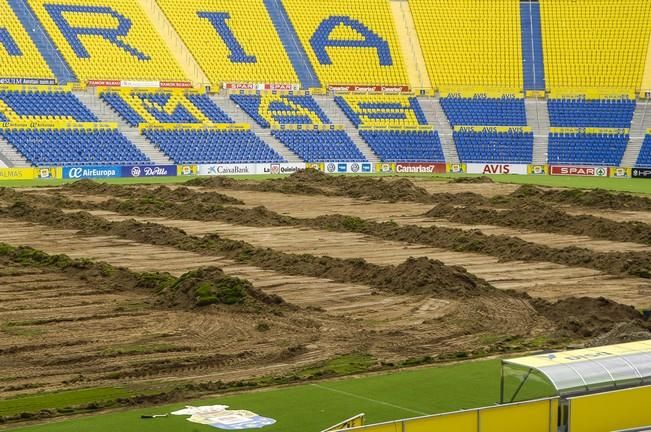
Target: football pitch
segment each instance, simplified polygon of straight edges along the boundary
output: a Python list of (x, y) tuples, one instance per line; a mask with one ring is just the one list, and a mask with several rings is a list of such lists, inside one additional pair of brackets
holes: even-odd
[(486, 360), (446, 366), (399, 371), (394, 373), (315, 382), (296, 386), (272, 389), (156, 407), (118, 412), (51, 423), (37, 426), (17, 429), (22, 432), (184, 432), (195, 432), (215, 430), (209, 427), (187, 422), (184, 416), (173, 416), (155, 419), (140, 419), (141, 415), (166, 414), (190, 404), (194, 406), (221, 404), (228, 405), (233, 409), (246, 409), (277, 420), (277, 424), (263, 429), (269, 431), (300, 432), (319, 431), (345, 419), (360, 413), (366, 413), (367, 424), (379, 422), (492, 405), (499, 401), (499, 360)]

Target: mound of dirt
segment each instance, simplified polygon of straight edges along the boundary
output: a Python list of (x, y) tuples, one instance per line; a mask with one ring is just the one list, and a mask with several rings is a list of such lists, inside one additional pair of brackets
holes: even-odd
[(500, 294), (502, 293), (485, 281), (468, 272), (463, 267), (455, 266), (448, 266), (437, 260), (429, 259), (425, 257), (417, 258), (412, 258), (397, 266), (392, 266), (378, 275), (376, 285), (400, 294), (431, 295), (436, 298), (457, 299)]
[(221, 269), (214, 267), (205, 267), (184, 274), (171, 285), (160, 291), (161, 298), (172, 306), (193, 307), (199, 307), (216, 304), (229, 305), (259, 304), (274, 305), (284, 305), (284, 300), (276, 295), (268, 295), (257, 289), (248, 281), (226, 275)]
[(643, 320), (641, 313), (631, 306), (624, 305), (602, 297), (598, 298), (583, 297), (579, 298), (571, 297), (553, 303), (540, 299), (531, 299), (531, 303), (539, 313), (554, 323), (563, 336), (570, 337), (590, 338), (606, 334), (623, 324), (633, 324), (638, 329), (649, 331), (651, 326)]
[(509, 210), (501, 211), (471, 206), (459, 207), (448, 204), (438, 205), (429, 211), (426, 216), (436, 218), (442, 218), (468, 224), (488, 224), (516, 228), (529, 229), (541, 232), (561, 233), (571, 235), (584, 235), (589, 237), (617, 241), (651, 244), (651, 226), (642, 222), (619, 222), (590, 215), (571, 215), (562, 210), (557, 209), (540, 202), (527, 201), (521, 203)]
[(530, 185), (526, 185), (519, 188), (508, 196), (513, 198), (541, 200), (551, 202), (568, 205), (573, 205), (590, 208), (620, 210), (647, 211), (651, 210), (651, 198), (642, 196), (638, 196), (630, 194), (613, 192), (601, 189), (588, 190), (572, 189), (544, 189)]
[(478, 176), (476, 177), (460, 177), (451, 179), (448, 183), (459, 184), (474, 184), (495, 183), (490, 177), (486, 176)]

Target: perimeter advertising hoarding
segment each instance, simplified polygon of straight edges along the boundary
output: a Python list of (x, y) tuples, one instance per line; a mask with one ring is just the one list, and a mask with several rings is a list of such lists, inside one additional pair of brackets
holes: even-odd
[(528, 175), (528, 165), (522, 164), (489, 164), (467, 163), (466, 166), (466, 172), (470, 174), (503, 174)]
[(412, 162), (408, 163), (395, 163), (395, 172), (398, 174), (442, 174), (446, 173), (447, 168), (445, 163)]
[(122, 177), (122, 166), (86, 166), (82, 167), (63, 167), (63, 179), (87, 179), (110, 178), (118, 178)]
[(140, 165), (136, 166), (126, 166), (122, 167), (122, 177), (168, 177), (177, 176), (177, 169), (176, 165)]
[(632, 171), (632, 176), (633, 178), (646, 179), (651, 179), (651, 168), (633, 168)]
[(575, 176), (598, 177), (608, 177), (608, 168), (600, 166), (550, 166), (550, 174), (554, 176)]

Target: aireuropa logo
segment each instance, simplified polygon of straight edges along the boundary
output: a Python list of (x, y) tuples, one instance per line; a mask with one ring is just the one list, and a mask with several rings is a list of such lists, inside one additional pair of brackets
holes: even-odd
[(121, 167), (113, 166), (91, 166), (87, 167), (65, 167), (63, 170), (63, 179), (75, 179), (98, 178), (104, 178), (121, 177)]

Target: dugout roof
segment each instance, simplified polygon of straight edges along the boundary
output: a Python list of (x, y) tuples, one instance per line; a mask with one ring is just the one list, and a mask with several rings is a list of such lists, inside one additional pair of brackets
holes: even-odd
[(513, 367), (528, 370), (525, 381), (531, 373), (543, 375), (554, 387), (560, 396), (609, 390), (617, 388), (651, 384), (651, 340), (623, 344), (531, 356), (513, 359), (503, 360), (503, 377), (505, 367)]

